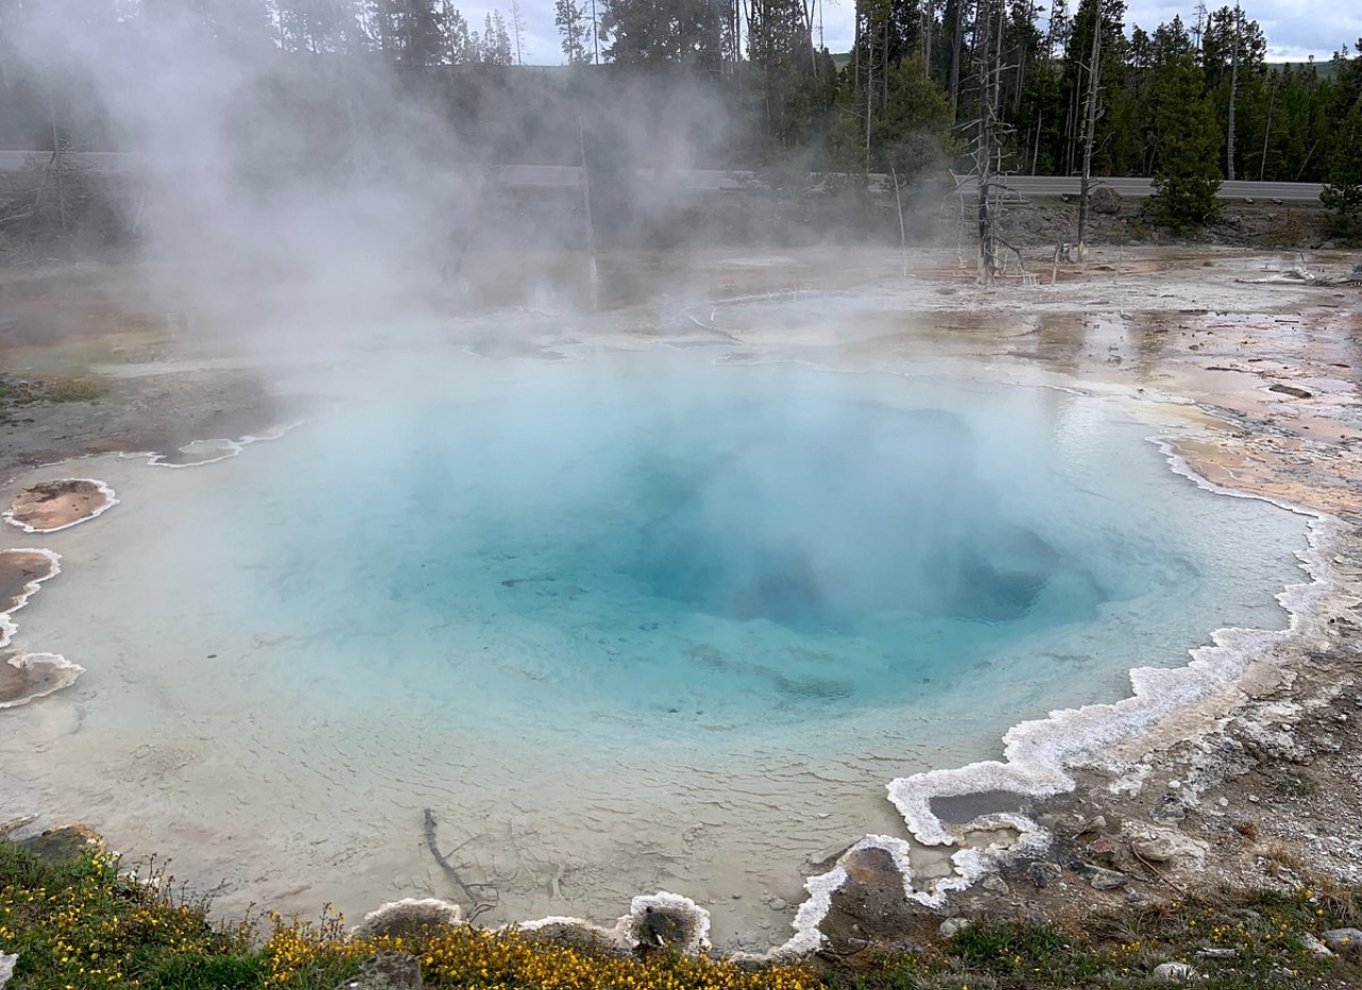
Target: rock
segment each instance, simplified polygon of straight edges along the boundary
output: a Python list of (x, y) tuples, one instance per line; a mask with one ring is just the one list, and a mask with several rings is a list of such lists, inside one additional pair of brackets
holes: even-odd
[(1185, 818), (1187, 813), (1187, 808), (1183, 801), (1177, 795), (1170, 793), (1165, 796), (1161, 804), (1154, 812), (1153, 818), (1162, 821), (1179, 821)]
[(1061, 879), (1062, 875), (1062, 869), (1057, 863), (1036, 861), (1029, 864), (1026, 869), (1026, 876), (1039, 888), (1044, 888)]
[(809, 855), (805, 862), (810, 873), (823, 873), (833, 868), (837, 862), (858, 840), (854, 839), (843, 842), (835, 843)]
[(361, 965), (361, 970), (358, 976), (341, 984), (336, 990), (423, 990), (424, 985), (419, 960), (409, 953), (386, 951), (367, 959)]
[(529, 923), (520, 929), (522, 937), (533, 942), (574, 949), (625, 956), (629, 955), (628, 948), (620, 942), (616, 933), (597, 925), (577, 919), (563, 918), (552, 918)]
[[(905, 896), (904, 877), (897, 862), (888, 850), (877, 847), (865, 847), (848, 854), (841, 863), (847, 875), (841, 886), (832, 893), (828, 912), (819, 929), (829, 941), (831, 950), (836, 952), (844, 939), (851, 936), (868, 938), (877, 943), (901, 937), (921, 921), (921, 906)], [(951, 866), (949, 859), (941, 858), (947, 867)]]
[(1174, 857), (1175, 851), (1171, 843), (1161, 837), (1136, 840), (1131, 843), (1131, 849), (1138, 857), (1152, 863), (1165, 863)]
[(1123, 903), (1128, 907), (1144, 910), (1154, 908), (1161, 903), (1159, 899), (1136, 890), (1127, 890), (1123, 897)]
[(1097, 862), (1110, 866), (1116, 862), (1122, 851), (1121, 844), (1112, 838), (1104, 836), (1087, 845), (1086, 850), (1089, 857)]
[(1089, 208), (1093, 213), (1116, 216), (1121, 212), (1122, 204), (1122, 196), (1114, 187), (1104, 185), (1100, 185), (1089, 192)]
[(1269, 386), (1269, 391), (1280, 393), (1301, 399), (1307, 399), (1312, 398), (1312, 393), (1304, 389), (1281, 383), (1274, 383)]
[(1300, 943), (1304, 949), (1314, 955), (1324, 957), (1333, 955), (1332, 951), (1318, 938), (1309, 933), (1304, 933), (1300, 938)]
[(20, 840), (18, 844), (47, 862), (54, 864), (66, 864), (79, 862), (88, 852), (102, 852), (105, 848), (104, 839), (88, 825), (78, 823), (45, 831), (34, 837)]
[(1181, 859), (1199, 861), (1204, 859), (1207, 851), (1206, 844), (1179, 832), (1168, 830), (1157, 830), (1132, 840), (1130, 844), (1131, 851), (1139, 858), (1150, 863), (1159, 864)]
[(4, 953), (0, 953), (0, 988), (3, 988), (10, 980), (13, 976), (14, 970), (18, 959), (18, 955), (9, 955)]
[(1101, 891), (1115, 890), (1125, 886), (1128, 881), (1126, 875), (1117, 871), (1099, 867), (1091, 867), (1087, 874), (1088, 883), (1095, 889)]
[(1238, 949), (1231, 947), (1208, 947), (1197, 951), (1196, 956), (1200, 958), (1215, 959), (1230, 959), (1237, 958), (1239, 954)]
[(1087, 821), (1082, 825), (1072, 834), (1075, 839), (1091, 833), (1099, 833), (1104, 832), (1107, 828), (1107, 821), (1104, 815), (1099, 814)]
[(1155, 979), (1171, 982), (1189, 982), (1200, 979), (1200, 974), (1191, 966), (1185, 963), (1177, 962), (1164, 962), (1155, 967), (1152, 974)]
[(456, 926), (463, 922), (463, 912), (459, 906), (436, 898), (408, 899), (388, 903), (369, 913), (355, 929), (355, 935), (363, 937), (391, 936), (408, 938), (434, 929)]
[(970, 921), (966, 918), (952, 917), (943, 921), (939, 927), (938, 932), (941, 938), (949, 940), (954, 938), (961, 932), (970, 927)]
[(1010, 894), (1010, 887), (1002, 877), (996, 875), (992, 875), (985, 879), (982, 884), (983, 889), (991, 893), (1003, 896)]
[(646, 954), (661, 950), (675, 950), (687, 955), (697, 955), (709, 949), (710, 914), (689, 898), (663, 891), (651, 895), (642, 895), (632, 898), (630, 913), (619, 920), (618, 929), (625, 933), (628, 941), (639, 954)]
[(1335, 952), (1357, 953), (1362, 951), (1362, 930), (1350, 927), (1330, 930), (1323, 932), (1320, 937), (1326, 947)]

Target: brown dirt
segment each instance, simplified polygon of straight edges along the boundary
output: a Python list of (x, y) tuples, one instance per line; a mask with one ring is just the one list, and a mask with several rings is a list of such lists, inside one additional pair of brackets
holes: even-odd
[(102, 511), (110, 503), (110, 496), (95, 482), (84, 479), (67, 479), (38, 484), (26, 489), (13, 499), (10, 510), (10, 517), (16, 524), (29, 527), (40, 533), (66, 527), (88, 519)]

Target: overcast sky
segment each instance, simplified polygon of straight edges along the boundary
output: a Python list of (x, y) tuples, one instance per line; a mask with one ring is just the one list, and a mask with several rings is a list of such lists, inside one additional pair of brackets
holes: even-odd
[[(1322, 61), (1341, 45), (1353, 45), (1362, 35), (1362, 0), (1243, 0), (1245, 16), (1260, 21), (1269, 42), (1270, 60), (1304, 60), (1310, 53)], [(554, 23), (552, 0), (518, 0), (524, 27), (523, 62), (534, 64), (558, 64), (563, 60)], [(1179, 14), (1186, 21), (1194, 21), (1195, 0), (1181, 3), (1170, 0), (1128, 0), (1127, 28), (1135, 24), (1149, 30)], [(851, 44), (853, 0), (822, 0), (824, 40), (831, 51), (847, 51)], [(480, 30), (487, 10), (499, 5), (510, 25), (510, 0), (481, 0), (477, 3), (458, 4), (473, 28)], [(1220, 7), (1225, 0), (1207, 0), (1207, 7)], [(1070, 0), (1071, 9), (1077, 0)]]

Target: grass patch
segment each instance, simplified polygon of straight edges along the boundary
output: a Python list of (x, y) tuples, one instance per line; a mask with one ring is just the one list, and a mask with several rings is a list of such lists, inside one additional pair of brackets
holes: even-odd
[(1292, 771), (1283, 775), (1275, 781), (1273, 785), (1275, 790), (1282, 795), (1293, 797), (1304, 797), (1316, 794), (1319, 790), (1318, 782), (1310, 775), (1302, 771)]
[(125, 875), (116, 859), (94, 851), (69, 864), (52, 864), (6, 839), (0, 839), (0, 951), (19, 954), (15, 977), (6, 990), (330, 990), (356, 974), (364, 959), (386, 949), (413, 953), (421, 960), (426, 986), (435, 987), (576, 990), (814, 990), (821, 984), (811, 969), (792, 965), (749, 970), (721, 960), (659, 953), (644, 960), (619, 957), (600, 950), (543, 942), (515, 931), (495, 932), (466, 926), (413, 937), (351, 938), (342, 917), (331, 916), (313, 924), (272, 916), (225, 926), (209, 922), (207, 901), (192, 898), (154, 863), (139, 879)]
[(1202, 990), (1262, 990), (1362, 986), (1362, 967), (1348, 957), (1318, 958), (1304, 947), (1305, 936), (1362, 922), (1358, 890), (1321, 883), (1289, 893), (1243, 892), (1189, 898), (1090, 916), (1073, 926), (980, 918), (949, 942), (936, 941), (916, 951), (836, 965), (745, 968), (720, 960), (660, 953), (643, 960), (620, 957), (589, 946), (550, 943), (513, 930), (498, 932), (466, 926), (406, 937), (351, 938), (343, 919), (332, 915), (311, 924), (270, 915), (231, 925), (210, 923), (207, 901), (191, 897), (153, 864), (139, 878), (126, 876), (116, 859), (92, 851), (72, 863), (55, 864), (0, 838), (0, 950), (20, 956), (14, 981), (5, 990), (332, 990), (357, 974), (364, 959), (384, 950), (409, 952), (419, 958), (428, 987), (487, 990), (931, 990), (1148, 990), (1161, 985), (1152, 975), (1159, 963), (1182, 960), (1199, 970)]
[(85, 376), (78, 377), (59, 379), (48, 382), (44, 391), (47, 398), (53, 402), (72, 402), (95, 401), (108, 394), (108, 386), (97, 378)]

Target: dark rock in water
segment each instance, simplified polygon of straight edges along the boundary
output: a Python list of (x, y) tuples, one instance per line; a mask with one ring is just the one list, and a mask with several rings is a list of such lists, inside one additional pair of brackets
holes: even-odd
[(1304, 389), (1281, 383), (1274, 383), (1269, 386), (1269, 391), (1285, 394), (1300, 399), (1307, 399), (1312, 398), (1312, 393)]
[(1362, 953), (1362, 930), (1351, 927), (1324, 931), (1320, 936), (1326, 947), (1335, 952), (1344, 953)]
[(805, 861), (805, 865), (810, 873), (823, 873), (833, 868), (838, 860), (858, 839), (855, 838), (831, 845), (809, 855)]
[(419, 960), (409, 953), (386, 951), (363, 961), (360, 975), (341, 984), (336, 990), (423, 990), (424, 985)]
[(17, 843), (48, 863), (61, 864), (78, 862), (86, 853), (103, 851), (105, 847), (103, 838), (86, 824), (78, 823), (45, 831), (36, 837), (21, 840)]

